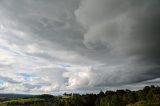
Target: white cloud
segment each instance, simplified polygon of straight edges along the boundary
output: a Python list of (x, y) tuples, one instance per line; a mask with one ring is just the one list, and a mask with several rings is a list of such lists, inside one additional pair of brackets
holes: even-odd
[(126, 87), (133, 88), (134, 86), (138, 88), (142, 85), (152, 84), (160, 84), (157, 80), (160, 76), (159, 71), (159, 25), (159, 1), (157, 0), (152, 1), (146, 0), (134, 1), (136, 0), (54, 0), (40, 1), (32, 0), (23, 1), (17, 0), (11, 1), (9, 0), (2, 0), (0, 3), (0, 16), (1, 20), (0, 25), (0, 77), (5, 83), (0, 85), (0, 89), (6, 92), (13, 92), (44, 93), (71, 91), (84, 92), (85, 88), (89, 92), (93, 91), (94, 92), (106, 88), (115, 89), (115, 87)]

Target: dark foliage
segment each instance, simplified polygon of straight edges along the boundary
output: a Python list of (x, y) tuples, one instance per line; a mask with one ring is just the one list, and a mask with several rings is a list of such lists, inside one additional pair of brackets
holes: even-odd
[(136, 91), (131, 91), (126, 89), (126, 90), (108, 91), (104, 92), (102, 91), (101, 90), (99, 94), (82, 94), (84, 95), (76, 94), (68, 94), (66, 93), (62, 96), (54, 96), (46, 94), (43, 95), (33, 96), (30, 98), (40, 98), (37, 100), (23, 102), (17, 101), (11, 102), (7, 102), (6, 106), (160, 106), (160, 87), (150, 86), (145, 86), (144, 89)]

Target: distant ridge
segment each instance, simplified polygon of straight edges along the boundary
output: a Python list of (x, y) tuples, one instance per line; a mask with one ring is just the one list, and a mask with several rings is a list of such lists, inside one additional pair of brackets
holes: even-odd
[(10, 98), (14, 98), (27, 97), (33, 96), (34, 95), (28, 94), (22, 94), (10, 93), (0, 93), (0, 97)]

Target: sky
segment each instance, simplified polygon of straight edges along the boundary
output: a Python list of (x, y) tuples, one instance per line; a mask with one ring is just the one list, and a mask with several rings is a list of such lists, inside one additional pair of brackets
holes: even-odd
[(160, 85), (160, 25), (160, 0), (0, 0), (0, 81), (0, 93), (29, 93), (34, 94), (41, 93), (60, 94), (65, 92), (92, 93), (98, 92), (101, 90), (131, 89), (132, 90), (139, 89), (145, 86), (154, 84), (155, 85)]

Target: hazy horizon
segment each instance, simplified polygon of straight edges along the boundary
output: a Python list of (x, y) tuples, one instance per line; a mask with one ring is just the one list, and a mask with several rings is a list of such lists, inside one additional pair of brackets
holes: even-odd
[(0, 81), (0, 93), (15, 93), (42, 94), (46, 93), (51, 94), (61, 94), (65, 92), (71, 92), (84, 93), (89, 92), (96, 93), (103, 90), (129, 89), (134, 90), (142, 88), (148, 85), (160, 85), (160, 24), (160, 0), (0, 0)]

